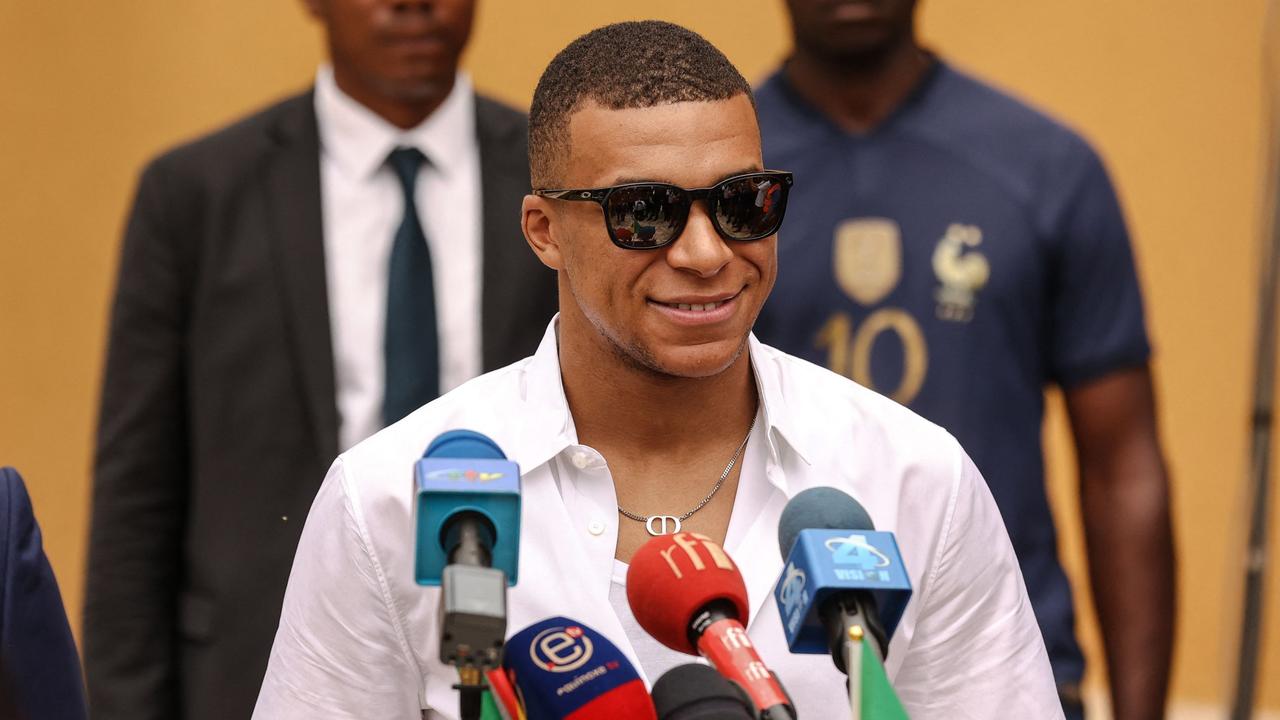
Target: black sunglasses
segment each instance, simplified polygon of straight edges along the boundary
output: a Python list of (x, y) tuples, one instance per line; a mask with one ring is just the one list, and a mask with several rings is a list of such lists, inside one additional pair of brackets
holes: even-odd
[(693, 202), (702, 199), (707, 205), (708, 214), (718, 234), (726, 240), (749, 241), (761, 239), (775, 234), (781, 226), (793, 177), (789, 171), (761, 171), (730, 177), (708, 188), (687, 189), (665, 183), (632, 183), (596, 189), (536, 189), (533, 194), (554, 199), (597, 202), (603, 209), (606, 227), (611, 241), (622, 249), (656, 249), (672, 243), (682, 234)]

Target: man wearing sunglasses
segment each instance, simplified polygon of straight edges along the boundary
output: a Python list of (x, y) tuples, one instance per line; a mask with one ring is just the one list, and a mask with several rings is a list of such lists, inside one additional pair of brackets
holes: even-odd
[(875, 0), (853, 3), (787, 0), (796, 47), (783, 66), (757, 92), (766, 159), (803, 175), (808, 191), (794, 204), (777, 287), (756, 328), (761, 339), (883, 393), (955, 433), (989, 482), (1015, 546), (1069, 717), (1080, 717), (1084, 659), (1075, 637), (1072, 592), (1058, 557), (1055, 529), (1045, 490), (1041, 430), (1046, 385), (1061, 387), (1074, 436), (1093, 599), (1099, 614), (1115, 717), (1136, 720), (1163, 718), (1173, 636), (1174, 572), (1168, 485), (1159, 446), (1141, 294), (1124, 219), (1103, 165), (1083, 139), (1053, 120), (949, 65), (920, 45), (914, 33), (915, 0)]
[(756, 342), (750, 330), (774, 283), (779, 232), (794, 185), (790, 173), (764, 167), (750, 86), (724, 56), (700, 36), (666, 22), (612, 24), (577, 39), (554, 58), (539, 82), (530, 113), (530, 160), (534, 192), (525, 198), (520, 221), (532, 252), (558, 275), (560, 310), (534, 356), (454, 390), (337, 458), (306, 521), (255, 718), (455, 718), (457, 673), (439, 661), (438, 589), (414, 585), (410, 479), (414, 463), (437, 434), (462, 427), (491, 436), (523, 472), (519, 583), (508, 592), (509, 631), (557, 614), (573, 618), (609, 636), (650, 681), (688, 659), (660, 646), (637, 626), (626, 600), (626, 562), (650, 536), (682, 530), (709, 536), (738, 560), (750, 598), (749, 636), (794, 699), (800, 718), (848, 718), (846, 681), (826, 655), (789, 655), (771, 591), (783, 568), (776, 543), (778, 518), (789, 497), (811, 486), (835, 486), (860, 499), (881, 528), (895, 530), (915, 592), (890, 646), (887, 671), (914, 719), (1061, 717), (1049, 665), (1008, 538), (982, 477), (948, 434), (866, 388)]

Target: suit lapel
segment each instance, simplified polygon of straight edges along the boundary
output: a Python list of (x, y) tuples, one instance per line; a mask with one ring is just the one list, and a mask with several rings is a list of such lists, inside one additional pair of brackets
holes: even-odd
[(337, 417), (333, 354), (330, 331), (322, 223), (321, 219), (319, 143), (312, 92), (308, 92), (285, 106), (269, 131), (276, 148), (264, 167), (270, 239), (275, 270), (284, 295), (287, 323), (296, 364), (299, 369), (308, 413), (319, 451), (326, 460), (337, 455)]

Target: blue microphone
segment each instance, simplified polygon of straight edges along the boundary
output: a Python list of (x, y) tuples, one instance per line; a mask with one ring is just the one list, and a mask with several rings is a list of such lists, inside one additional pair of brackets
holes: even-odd
[(519, 692), (528, 720), (656, 720), (656, 710), (640, 676), (621, 650), (600, 633), (581, 623), (565, 617), (554, 617), (536, 623), (518, 632), (507, 640), (502, 665)]
[(868, 514), (858, 502), (841, 491), (826, 486), (804, 490), (789, 501), (779, 521), (779, 546), (787, 563), (773, 593), (792, 654), (831, 654), (839, 671), (847, 674), (844, 651), (852, 627), (861, 627), (882, 660), (911, 594), (911, 585), (892, 532), (876, 532)]
[(445, 565), (460, 564), (493, 567), (503, 572), (509, 586), (517, 583), (520, 525), (520, 470), (489, 437), (471, 430), (453, 430), (437, 435), (415, 467), (415, 524), (416, 530), (415, 576), (418, 584), (440, 586)]
[(441, 586), (437, 623), (440, 632), (439, 661), (459, 668), (459, 715), (464, 720), (473, 720), (481, 716), (484, 690), (483, 672), (498, 667), (507, 626), (506, 587), (517, 579), (520, 526), (520, 468), (509, 460), (492, 439), (471, 430), (453, 430), (436, 436), (414, 468), (415, 577), (419, 584)]

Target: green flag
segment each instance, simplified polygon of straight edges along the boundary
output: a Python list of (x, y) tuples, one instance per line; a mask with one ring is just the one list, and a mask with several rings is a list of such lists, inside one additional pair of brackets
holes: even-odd
[(480, 720), (505, 720), (505, 716), (500, 710), (496, 702), (490, 692), (487, 689), (482, 696), (481, 711)]
[(869, 644), (859, 638), (851, 642), (855, 647), (849, 669), (851, 682), (857, 682), (857, 688), (851, 687), (851, 697), (860, 707), (860, 715), (856, 716), (856, 720), (908, 720), (908, 716), (889, 681), (878, 657)]

